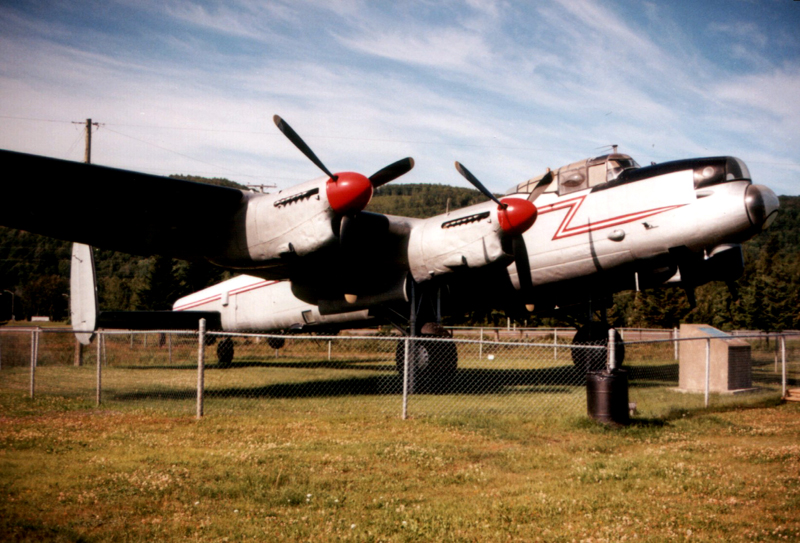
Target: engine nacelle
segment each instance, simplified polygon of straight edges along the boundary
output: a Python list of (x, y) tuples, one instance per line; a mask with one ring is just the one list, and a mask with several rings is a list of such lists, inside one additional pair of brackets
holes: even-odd
[(319, 178), (273, 195), (265, 195), (252, 198), (248, 209), (246, 225), (247, 249), (250, 257), (254, 262), (266, 263), (291, 255), (304, 256), (337, 240), (333, 227), (335, 214), (330, 205), (325, 188), (327, 179)]
[(497, 203), (487, 202), (446, 214), (430, 218), (413, 227), (409, 236), (408, 257), (410, 270), (416, 282), (423, 282), (436, 276), (452, 272), (460, 268), (476, 268), (511, 257), (503, 250), (501, 237), (502, 229), (498, 218)]

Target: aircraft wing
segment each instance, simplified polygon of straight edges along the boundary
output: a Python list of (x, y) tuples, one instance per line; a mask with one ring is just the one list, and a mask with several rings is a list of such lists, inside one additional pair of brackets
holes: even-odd
[(0, 198), (0, 224), (56, 238), (84, 243), (96, 247), (147, 256), (157, 254), (186, 259), (195, 259), (218, 254), (226, 244), (231, 242), (232, 223), (248, 197), (242, 190), (38, 156), (0, 150), (0, 160), (6, 173)]

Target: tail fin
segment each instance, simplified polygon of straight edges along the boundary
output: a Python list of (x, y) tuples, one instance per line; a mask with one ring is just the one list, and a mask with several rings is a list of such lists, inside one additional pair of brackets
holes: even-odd
[(77, 339), (81, 344), (86, 345), (90, 344), (97, 326), (98, 308), (96, 276), (92, 247), (74, 242), (72, 252), (70, 286), (70, 315), (73, 329)]

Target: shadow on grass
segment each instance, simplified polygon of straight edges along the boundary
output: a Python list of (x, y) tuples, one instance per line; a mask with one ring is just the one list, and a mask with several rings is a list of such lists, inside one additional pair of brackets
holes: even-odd
[[(297, 398), (384, 395), (398, 395), (402, 393), (403, 385), (402, 377), (395, 372), (394, 364), (383, 364), (324, 361), (317, 363), (289, 363), (255, 362), (236, 365), (223, 371), (231, 372), (243, 367), (350, 370), (382, 371), (384, 375), (355, 376), (277, 383), (260, 386), (222, 387), (207, 386), (204, 393), (207, 398)], [(540, 369), (481, 369), (477, 368), (459, 369), (449, 382), (429, 380), (417, 384), (416, 393), (446, 395), (527, 394), (571, 394), (585, 385), (585, 376), (572, 365)], [(170, 397), (169, 389), (114, 393), (113, 398), (119, 400), (138, 400), (152, 398), (162, 399)], [(634, 385), (639, 388), (665, 386), (660, 380), (651, 382), (640, 376)], [(649, 367), (646, 375), (663, 377), (664, 372), (654, 372), (654, 367)], [(182, 396), (175, 394), (176, 400)]]
[(664, 383), (676, 385), (679, 380), (679, 363), (670, 363), (668, 364), (645, 366), (623, 366), (628, 372), (629, 382), (632, 383), (636, 382), (636, 386), (652, 386), (663, 386)]
[[(318, 360), (314, 359), (285, 361), (266, 361), (262, 359), (237, 359), (230, 366), (224, 367), (220, 366), (215, 362), (205, 365), (205, 371), (229, 371), (237, 369), (262, 367), (267, 368), (321, 369), (356, 370), (379, 371), (394, 371), (394, 361), (387, 361), (383, 359), (371, 359), (339, 361)], [(136, 370), (197, 370), (197, 363), (192, 364), (170, 365), (114, 365), (113, 369)]]

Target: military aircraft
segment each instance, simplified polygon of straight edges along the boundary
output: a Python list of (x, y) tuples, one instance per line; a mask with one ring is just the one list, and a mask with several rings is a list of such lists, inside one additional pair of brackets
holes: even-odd
[[(185, 259), (201, 259), (244, 274), (176, 301), (170, 315), (108, 316), (107, 322), (120, 327), (195, 326), (200, 315), (223, 331), (325, 331), (388, 321), (412, 335), (442, 335), (442, 305), (451, 310), (482, 304), (518, 315), (573, 305), (602, 307), (613, 292), (675, 284), (684, 287), (692, 300), (694, 287), (716, 279), (732, 283), (743, 271), (742, 243), (772, 223), (780, 205), (770, 188), (753, 184), (745, 162), (728, 156), (681, 160), (641, 167), (629, 156), (616, 151), (547, 171), (511, 188), (498, 199), (466, 168), (456, 161), (456, 170), (487, 197), (488, 201), (425, 219), (394, 216), (364, 211), (375, 189), (407, 173), (415, 165), (411, 157), (400, 160), (367, 177), (355, 172), (332, 173), (288, 124), (276, 114), (275, 125), (325, 175), (275, 194), (263, 194), (0, 150), (5, 166), (36, 182), (14, 181), (0, 205), (0, 224), (97, 247), (144, 255), (158, 254)], [(92, 251), (78, 248), (73, 263), (73, 323), (82, 330), (97, 325)], [(575, 341), (608, 340), (608, 324), (592, 321), (591, 310)], [(424, 357), (429, 371), (449, 373), (456, 369), (455, 349), (445, 349), (446, 357)], [(223, 364), (232, 358), (232, 342), (219, 342), (218, 353)]]

